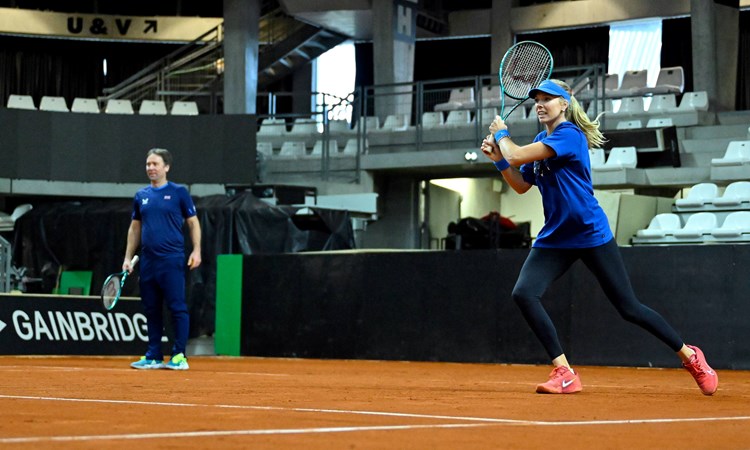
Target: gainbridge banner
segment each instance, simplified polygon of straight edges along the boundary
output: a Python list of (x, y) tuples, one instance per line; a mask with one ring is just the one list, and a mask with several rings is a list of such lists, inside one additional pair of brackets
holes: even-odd
[(102, 306), (99, 297), (89, 296), (18, 295), (0, 294), (0, 354), (7, 355), (140, 355), (145, 351), (147, 342), (146, 319), (142, 312), (138, 299), (122, 299), (112, 311), (106, 311)]

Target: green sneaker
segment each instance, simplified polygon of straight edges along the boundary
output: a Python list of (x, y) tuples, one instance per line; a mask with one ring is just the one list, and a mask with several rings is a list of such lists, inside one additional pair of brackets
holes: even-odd
[(137, 369), (160, 369), (164, 367), (164, 365), (162, 361), (154, 359), (148, 359), (145, 355), (138, 360), (130, 364), (131, 367)]
[(164, 366), (165, 368), (173, 370), (188, 370), (189, 366), (186, 358), (182, 352), (178, 354), (173, 356)]

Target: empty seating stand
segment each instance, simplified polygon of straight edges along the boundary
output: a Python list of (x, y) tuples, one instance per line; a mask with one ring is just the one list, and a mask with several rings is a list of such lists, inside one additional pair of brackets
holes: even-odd
[(35, 110), (37, 109), (34, 103), (33, 98), (29, 95), (23, 95), (11, 94), (8, 98), (6, 106), (10, 109), (18, 109)]
[(592, 165), (592, 180), (595, 186), (612, 186), (610, 187), (633, 185), (641, 185), (646, 184), (645, 172), (641, 169), (636, 169), (638, 159), (636, 147), (632, 146), (626, 147), (614, 147), (610, 150), (608, 155), (604, 164), (598, 166)]
[(738, 211), (728, 214), (724, 220), (723, 224), (719, 227), (712, 230), (710, 234), (712, 239), (721, 242), (750, 242), (750, 211)]
[(719, 228), (717, 216), (711, 212), (701, 212), (689, 216), (684, 224), (680, 226), (682, 221), (678, 215), (671, 213), (659, 214), (652, 219), (647, 229), (638, 230), (632, 240), (633, 245), (652, 245), (699, 244), (714, 241), (712, 233)]
[(172, 105), (170, 111), (170, 115), (192, 116), (199, 115), (198, 107), (196, 102), (192, 101), (175, 101)]
[(167, 115), (168, 111), (165, 102), (160, 100), (143, 100), (141, 103), (138, 111), (140, 115)]
[(683, 67), (679, 66), (669, 67), (661, 68), (659, 72), (655, 86), (651, 87), (645, 87), (640, 90), (640, 95), (649, 95), (672, 94), (681, 94), (684, 90), (684, 72)]
[(100, 113), (99, 105), (97, 100), (92, 98), (74, 98), (71, 108), (71, 112), (78, 113)]
[(125, 114), (130, 115), (134, 114), (134, 109), (133, 109), (131, 101), (126, 99), (111, 99), (107, 101), (104, 112), (107, 114)]
[(451, 89), (448, 102), (436, 104), (434, 108), (435, 111), (447, 111), (461, 109), (471, 109), (475, 108), (476, 104), (474, 96), (474, 87), (463, 87)]
[(711, 159), (710, 175), (712, 180), (739, 180), (750, 179), (750, 140), (743, 140), (739, 141), (731, 141), (727, 146), (724, 156), (720, 158), (715, 158)]
[(707, 205), (712, 205), (714, 200), (718, 197), (718, 186), (713, 183), (698, 183), (691, 188), (685, 198), (675, 200), (674, 206), (676, 211), (686, 211), (703, 210)]
[(750, 182), (746, 181), (737, 181), (728, 185), (721, 197), (715, 198), (713, 199), (712, 204), (716, 209), (743, 209), (750, 210)]
[(674, 236), (674, 232), (682, 228), (682, 223), (679, 215), (672, 213), (662, 213), (653, 217), (646, 229), (638, 230), (632, 240), (633, 244), (667, 243), (670, 237)]
[(641, 93), (647, 86), (648, 71), (645, 68), (640, 70), (634, 70), (626, 71), (623, 76), (622, 81), (618, 89), (612, 93), (612, 97), (642, 97)]
[(69, 112), (70, 110), (67, 105), (65, 98), (56, 96), (43, 96), (40, 102), (39, 109), (43, 111), (62, 112)]

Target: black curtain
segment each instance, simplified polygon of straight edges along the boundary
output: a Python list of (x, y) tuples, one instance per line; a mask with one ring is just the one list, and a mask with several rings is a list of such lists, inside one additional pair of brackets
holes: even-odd
[(685, 92), (689, 92), (693, 91), (692, 50), (691, 22), (689, 17), (686, 18), (666, 19), (662, 21), (662, 37), (661, 60), (661, 67), (669, 67), (682, 66), (685, 78)]
[(739, 26), (738, 66), (737, 79), (736, 110), (750, 110), (750, 81), (748, 81), (750, 77), (750, 59), (744, 57), (750, 50), (750, 12), (746, 11), (740, 11)]
[[(10, 94), (31, 95), (38, 104), (42, 96), (58, 96), (65, 97), (69, 106), (75, 97), (95, 98), (101, 96), (105, 87), (111, 87), (178, 48), (179, 44), (121, 42), (111, 41), (95, 41), (43, 38), (31, 38), (8, 36), (0, 36), (0, 100), (4, 106)], [(107, 76), (103, 71), (103, 62), (107, 59)]]

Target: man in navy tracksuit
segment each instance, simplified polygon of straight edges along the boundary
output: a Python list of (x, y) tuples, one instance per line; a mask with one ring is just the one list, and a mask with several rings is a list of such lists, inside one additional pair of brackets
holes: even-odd
[[(122, 270), (133, 271), (130, 262), (137, 249), (141, 245), (140, 295), (147, 320), (148, 338), (148, 350), (141, 359), (130, 365), (137, 369), (160, 369), (187, 370), (189, 366), (185, 355), (189, 328), (189, 318), (185, 295), (185, 263), (183, 225), (187, 221), (193, 248), (187, 263), (191, 270), (201, 265), (201, 231), (194, 204), (185, 187), (168, 181), (166, 177), (173, 160), (168, 150), (156, 148), (148, 151), (146, 165), (147, 174), (150, 180), (150, 185), (138, 191), (134, 198), (131, 224), (128, 231), (126, 251)], [(170, 359), (165, 364), (161, 346), (163, 327), (163, 305), (164, 301), (171, 313), (174, 332), (174, 343)]]

